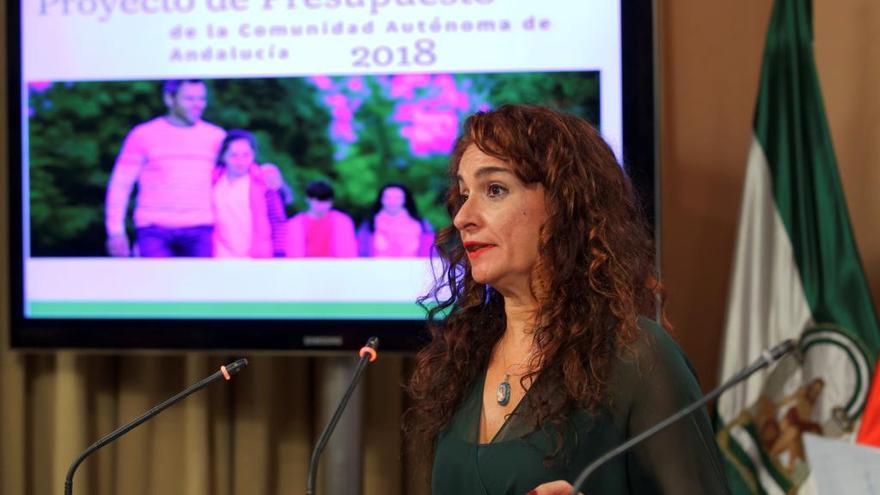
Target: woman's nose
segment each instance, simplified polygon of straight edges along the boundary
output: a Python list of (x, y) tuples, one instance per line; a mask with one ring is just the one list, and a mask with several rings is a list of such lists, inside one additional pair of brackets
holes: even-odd
[(460, 232), (472, 228), (477, 224), (476, 219), (476, 215), (474, 209), (474, 204), (472, 200), (468, 199), (463, 202), (453, 220), (453, 224)]

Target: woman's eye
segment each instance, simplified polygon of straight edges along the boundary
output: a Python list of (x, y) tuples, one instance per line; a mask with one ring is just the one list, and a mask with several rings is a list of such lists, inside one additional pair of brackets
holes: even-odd
[(500, 185), (496, 184), (492, 184), (488, 186), (487, 191), (489, 196), (492, 197), (500, 196), (506, 192), (506, 188)]

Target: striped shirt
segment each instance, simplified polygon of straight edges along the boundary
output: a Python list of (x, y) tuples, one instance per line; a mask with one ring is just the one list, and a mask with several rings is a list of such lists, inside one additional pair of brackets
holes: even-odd
[(286, 248), (287, 238), (287, 218), (281, 194), (278, 190), (267, 189), (266, 194), (266, 202), (267, 210), (272, 232), (272, 237), (273, 255), (276, 257), (284, 257)]
[(159, 117), (132, 128), (125, 140), (115, 163), (107, 189), (105, 220), (108, 235), (119, 235), (125, 232), (125, 217), (132, 188), (137, 182), (138, 190), (134, 213), (134, 222), (137, 227), (154, 226), (174, 228), (213, 224), (212, 191), (212, 173), (225, 132), (218, 126), (202, 121), (187, 127), (174, 126), (164, 117)]

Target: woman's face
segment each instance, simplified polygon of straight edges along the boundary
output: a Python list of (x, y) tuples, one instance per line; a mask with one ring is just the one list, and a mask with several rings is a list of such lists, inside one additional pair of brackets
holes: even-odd
[(254, 151), (247, 139), (236, 139), (229, 143), (226, 150), (223, 155), (223, 161), (226, 166), (228, 174), (234, 177), (245, 175), (248, 171), (250, 165), (254, 162), (255, 156)]
[(465, 150), (459, 165), (458, 178), (462, 204), (453, 222), (460, 235), (470, 263), (473, 278), (477, 282), (491, 285), (503, 294), (507, 292), (528, 293), (530, 275), (539, 258), (539, 233), (547, 218), (544, 187), (539, 184), (524, 184), (515, 174), (512, 166), (503, 161), (485, 154), (472, 145)]
[(397, 215), (403, 210), (405, 202), (405, 192), (401, 188), (392, 186), (384, 189), (381, 196), (382, 210), (386, 213), (392, 215)]

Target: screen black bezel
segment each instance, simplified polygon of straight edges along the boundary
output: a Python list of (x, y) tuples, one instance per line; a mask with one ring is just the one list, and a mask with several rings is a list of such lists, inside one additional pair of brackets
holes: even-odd
[[(414, 351), (426, 340), (424, 321), (400, 320), (294, 320), (234, 319), (218, 320), (192, 319), (29, 319), (24, 316), (24, 286), (21, 145), (21, 30), (19, 1), (7, 3), (7, 63), (9, 189), (8, 200), (9, 226), (11, 347), (19, 349), (51, 349), (55, 348), (88, 349), (265, 350), (294, 350), (320, 353), (360, 348), (369, 336), (378, 336), (385, 351)], [(655, 220), (655, 150), (653, 12), (651, 0), (620, 0), (622, 65), (624, 165), (642, 201), (648, 221), (653, 227)]]

